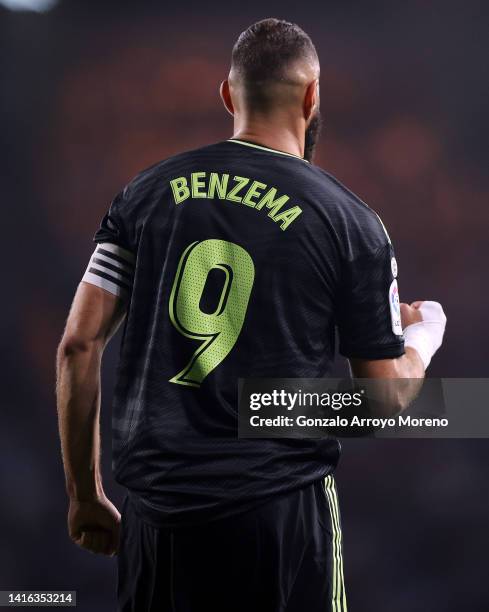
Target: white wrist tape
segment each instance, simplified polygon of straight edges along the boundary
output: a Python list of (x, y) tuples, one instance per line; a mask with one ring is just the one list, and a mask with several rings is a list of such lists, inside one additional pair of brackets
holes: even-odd
[(404, 340), (405, 347), (412, 347), (417, 351), (422, 360), (426, 370), (433, 356), (441, 345), (445, 329), (447, 319), (442, 307), (438, 302), (430, 301), (424, 301), (419, 308), (422, 315), (423, 321), (409, 325), (403, 330)]

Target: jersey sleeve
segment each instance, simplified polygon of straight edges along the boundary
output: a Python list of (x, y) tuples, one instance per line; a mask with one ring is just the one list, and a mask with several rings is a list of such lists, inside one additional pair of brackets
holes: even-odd
[(404, 341), (402, 333), (397, 277), (397, 264), (392, 246), (390, 241), (375, 251), (365, 254), (345, 263), (339, 302), (337, 310), (337, 318), (339, 337), (339, 353), (349, 358), (378, 359), (400, 357), (404, 352)]
[(125, 191), (121, 191), (113, 200), (108, 211), (104, 216), (93, 239), (97, 244), (83, 276), (82, 281), (95, 285), (113, 294), (127, 299), (131, 294), (133, 280), (135, 257), (130, 247), (122, 212)]

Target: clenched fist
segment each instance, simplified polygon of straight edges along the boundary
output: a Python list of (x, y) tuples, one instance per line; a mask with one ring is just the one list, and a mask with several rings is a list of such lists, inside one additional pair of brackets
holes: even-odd
[(405, 347), (411, 347), (417, 351), (421, 359), (426, 370), (433, 356), (440, 347), (442, 343), (446, 325), (447, 318), (440, 303), (433, 301), (426, 300), (413, 302), (409, 305), (404, 303), (400, 305), (402, 326), (405, 342)]
[(112, 556), (117, 553), (119, 537), (120, 514), (116, 507), (104, 496), (92, 501), (84, 501), (70, 500), (68, 516), (68, 529), (70, 537), (77, 545), (91, 552)]

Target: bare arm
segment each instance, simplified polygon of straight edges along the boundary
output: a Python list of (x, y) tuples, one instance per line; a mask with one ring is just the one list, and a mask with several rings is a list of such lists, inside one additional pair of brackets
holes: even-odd
[(114, 519), (118, 519), (118, 512), (105, 496), (100, 475), (100, 450), (99, 427), (100, 397), (100, 366), (104, 348), (119, 326), (124, 316), (124, 303), (122, 299), (96, 286), (81, 282), (76, 293), (57, 354), (57, 397), (58, 419), (67, 492), (70, 500), (69, 526), (72, 539), (78, 544), (95, 552), (114, 553), (116, 548)]
[[(391, 416), (404, 410), (414, 399), (422, 387), (425, 370), (422, 360), (415, 349), (407, 347), (404, 355), (391, 359), (368, 360), (362, 359), (350, 359), (350, 365), (354, 378), (371, 378), (386, 381), (379, 384), (379, 393), (385, 394), (381, 403), (383, 414), (374, 416)], [(401, 303), (402, 328), (422, 320), (421, 314), (416, 307)]]

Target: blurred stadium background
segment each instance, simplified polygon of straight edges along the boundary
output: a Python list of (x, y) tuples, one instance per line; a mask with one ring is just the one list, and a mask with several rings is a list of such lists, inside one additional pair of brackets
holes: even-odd
[[(489, 355), (488, 332), (489, 292), (483, 278), (487, 277), (489, 96), (489, 3), (451, 0), (290, 2), (200, 3), (56, 0), (1, 0), (0, 7), (2, 176), (3, 312), (1, 319), (3, 397), (0, 447), (0, 589), (77, 589), (80, 611), (105, 612), (115, 609), (115, 561), (90, 555), (71, 545), (66, 532), (66, 502), (58, 448), (54, 394), (54, 356), (72, 296), (93, 248), (91, 238), (113, 195), (140, 169), (178, 151), (229, 137), (232, 124), (218, 97), (218, 86), (228, 68), (231, 47), (238, 33), (258, 18), (277, 16), (298, 22), (315, 40), (322, 64), (321, 101), (325, 126), (316, 161), (353, 189), (381, 215), (395, 244), (400, 271), (400, 296), (405, 301), (426, 297), (442, 301), (449, 319), (446, 343), (433, 362), (430, 376), (487, 377)], [(337, 472), (343, 515), (349, 609), (354, 612), (480, 612), (489, 610), (488, 562), (489, 530), (488, 443), (484, 440), (345, 441), (344, 456)], [(105, 359), (103, 409), (105, 482), (109, 494), (119, 503), (123, 491), (111, 482), (109, 429), (111, 391), (118, 344), (114, 341)]]

